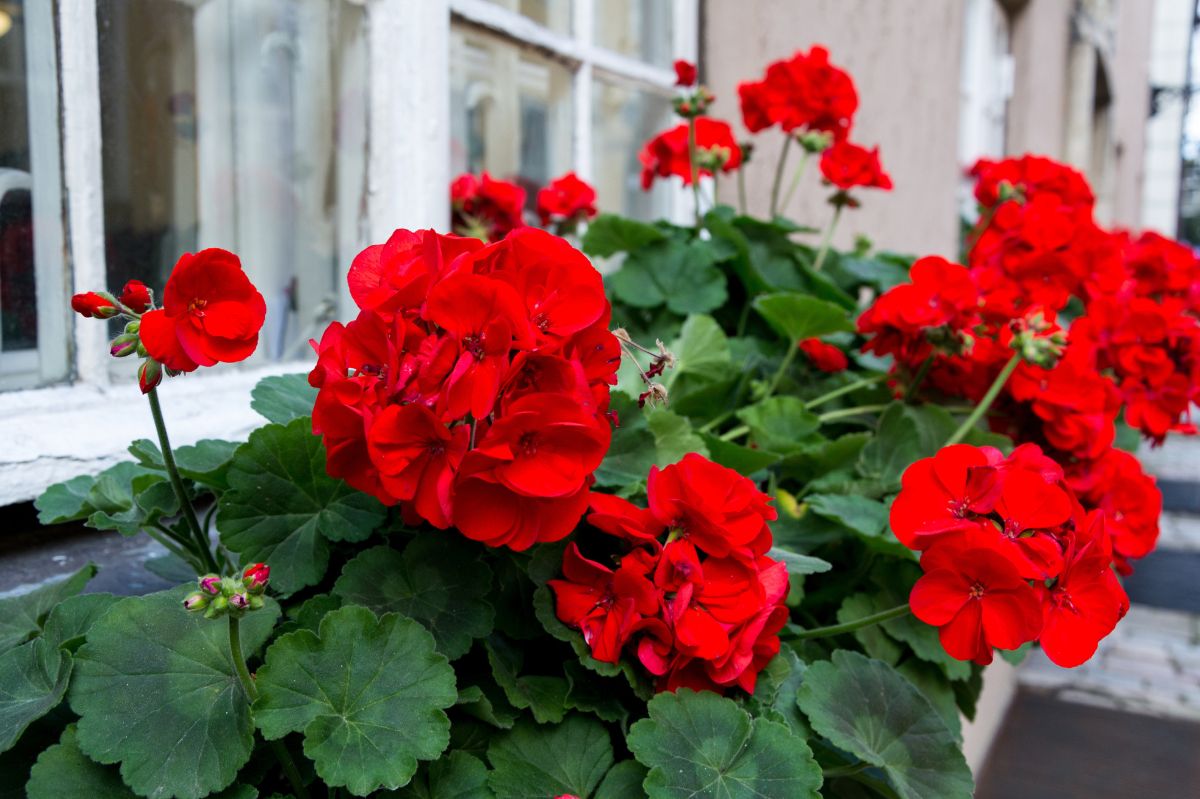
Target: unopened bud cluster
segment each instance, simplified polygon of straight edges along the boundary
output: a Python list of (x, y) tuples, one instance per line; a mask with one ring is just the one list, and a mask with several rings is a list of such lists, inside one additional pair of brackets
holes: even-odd
[(135, 355), (145, 358), (138, 370), (139, 383), (143, 392), (147, 392), (162, 380), (163, 369), (158, 363), (148, 357), (139, 335), (142, 315), (154, 307), (152, 291), (141, 281), (129, 280), (117, 297), (106, 291), (77, 294), (72, 297), (71, 306), (74, 311), (87, 318), (109, 319), (120, 316), (128, 320), (123, 331), (110, 342), (110, 355), (119, 358)]
[(1066, 334), (1055, 324), (1047, 320), (1041, 312), (1036, 312), (1023, 319), (1014, 320), (1011, 324), (1013, 335), (1010, 345), (1013, 350), (1020, 354), (1022, 360), (1032, 365), (1048, 369), (1053, 368), (1064, 352), (1067, 342)]
[(706, 115), (708, 109), (715, 100), (715, 96), (704, 86), (697, 86), (694, 90), (674, 99), (674, 111), (681, 117), (690, 119)]
[(198, 581), (198, 589), (183, 599), (184, 609), (193, 612), (203, 612), (205, 618), (214, 619), (224, 615), (239, 617), (250, 611), (261, 609), (265, 603), (263, 595), (269, 579), (270, 568), (266, 564), (256, 563), (245, 569), (240, 577), (222, 577), (212, 574), (202, 576)]

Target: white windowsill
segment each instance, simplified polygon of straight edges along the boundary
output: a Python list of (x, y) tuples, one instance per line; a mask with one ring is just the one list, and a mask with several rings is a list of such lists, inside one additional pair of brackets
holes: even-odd
[[(157, 439), (150, 411), (135, 382), (102, 387), (79, 385), (0, 393), (0, 506), (34, 499), (49, 485), (85, 473), (94, 473), (130, 456), (125, 449), (133, 439)], [(311, 364), (295, 362), (242, 370), (226, 366), (165, 380), (158, 390), (172, 445), (191, 444), (202, 438), (241, 440), (266, 421), (250, 408), (250, 390), (264, 376), (307, 371)]]

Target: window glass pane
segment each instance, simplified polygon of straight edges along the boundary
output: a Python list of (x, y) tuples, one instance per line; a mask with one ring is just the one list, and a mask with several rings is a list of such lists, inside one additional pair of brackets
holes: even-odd
[(357, 235), (365, 188), (367, 74), (364, 7), (350, 0), (210, 0), (201, 4), (179, 0), (97, 0), (102, 118), (104, 195), (108, 282), (115, 289), (134, 276), (161, 287), (180, 253), (213, 246), (233, 250), (267, 301), (268, 313), (256, 360), (302, 357), (308, 340), (336, 313), (344, 269), (362, 243)]
[(600, 0), (594, 4), (595, 44), (659, 66), (670, 66), (673, 59), (672, 47), (673, 39), (673, 3), (668, 0)]
[(657, 180), (649, 192), (643, 191), (640, 180), (641, 166), (638, 156), (645, 142), (658, 133), (674, 124), (669, 98), (597, 80), (593, 93), (593, 162), (599, 209), (647, 220), (668, 217), (673, 189), (668, 181)]
[(562, 34), (570, 33), (571, 17), (571, 0), (487, 0), (492, 3), (527, 17), (541, 25)]
[(522, 50), (516, 46), (469, 30), (453, 29), (451, 36), (451, 113), (452, 125), (451, 164), (453, 173), (489, 171), (494, 177), (514, 180), (527, 189), (529, 208), (533, 206), (536, 190), (554, 178), (571, 169), (571, 73), (561, 65)]
[(56, 54), (52, 8), (49, 3), (4, 2), (0, 4), (0, 388), (27, 386), (65, 377), (66, 312), (62, 304), (63, 285), (61, 225), (61, 196), (59, 171)]

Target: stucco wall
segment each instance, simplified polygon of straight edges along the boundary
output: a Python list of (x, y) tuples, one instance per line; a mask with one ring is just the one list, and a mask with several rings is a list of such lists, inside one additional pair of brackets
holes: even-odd
[(1015, 64), (1012, 96), (1009, 103), (1006, 145), (1008, 152), (1019, 154), (1028, 152), (1060, 159), (1065, 156), (1066, 97), (1070, 35), (1070, 13), (1075, 0), (1032, 0), (1021, 8), (1012, 20), (1010, 45)]
[(1106, 210), (1110, 212), (1109, 222), (1129, 227), (1140, 228), (1145, 180), (1144, 156), (1149, 105), (1150, 62), (1153, 15), (1144, 3), (1122, 2), (1118, 6), (1113, 72), (1114, 94), (1114, 171), (1111, 197), (1106, 199)]
[[(954, 255), (958, 239), (956, 193), (960, 176), (957, 158), (960, 50), (964, 7), (956, 0), (709, 0), (703, 4), (702, 57), (705, 81), (718, 96), (714, 114), (732, 122), (742, 135), (736, 91), (738, 81), (760, 78), (767, 63), (819, 43), (828, 46), (833, 61), (853, 74), (861, 100), (852, 139), (866, 145), (880, 144), (883, 163), (895, 182), (894, 192), (863, 191), (863, 207), (846, 213), (835, 242), (844, 247), (852, 243), (854, 233), (869, 233), (880, 247), (920, 254)], [(756, 136), (757, 150), (746, 174), (752, 212), (766, 214), (774, 167), (783, 138), (776, 130)], [(822, 227), (831, 215), (815, 169), (811, 169), (786, 214), (798, 221)], [(723, 198), (733, 197), (733, 186), (723, 187)]]

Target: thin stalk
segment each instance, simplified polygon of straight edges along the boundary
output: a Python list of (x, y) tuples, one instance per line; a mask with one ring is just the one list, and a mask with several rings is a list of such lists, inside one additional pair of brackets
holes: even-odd
[(868, 413), (873, 413), (881, 411), (889, 406), (885, 404), (876, 404), (835, 410), (827, 412), (818, 416), (818, 420), (823, 423), (825, 422)]
[(196, 556), (185, 545), (181, 546), (179, 541), (172, 535), (166, 535), (164, 529), (152, 526), (143, 528), (144, 532), (174, 555), (187, 563), (195, 570), (199, 565), (196, 560)]
[(851, 776), (860, 773), (868, 768), (868, 764), (861, 762), (857, 764), (834, 767), (823, 770), (823, 775), (825, 779), (830, 779)]
[(932, 365), (934, 357), (931, 353), (920, 365), (916, 374), (907, 389), (904, 398), (905, 402), (911, 403), (915, 396), (917, 391), (927, 375)]
[(721, 435), (719, 438), (723, 441), (731, 441), (740, 437), (748, 433), (750, 429), (747, 425), (743, 425), (734, 428)]
[(843, 634), (901, 617), (911, 612), (909, 603), (844, 623), (806, 630), (801, 630), (791, 633), (792, 638), (800, 640), (829, 637)]
[(792, 341), (789, 350), (771, 380), (763, 399), (773, 395), (779, 384), (796, 357), (799, 350), (798, 342)]
[[(240, 621), (231, 614), (228, 618), (228, 636), (230, 651), (234, 666), (248, 701), (251, 705), (258, 699), (258, 693), (256, 687), (247, 667), (240, 642)], [(269, 741), (274, 753), (290, 784), (297, 799), (309, 799), (309, 795), (294, 761), (282, 740)]]
[(701, 226), (701, 201), (699, 179), (699, 172), (697, 160), (696, 131), (696, 117), (690, 116), (688, 122), (688, 148), (690, 172), (693, 192), (695, 226), (698, 231)]
[(744, 216), (747, 212), (747, 199), (744, 172), (744, 168), (737, 169), (737, 181), (740, 213)]
[(779, 194), (785, 165), (790, 145), (792, 141), (792, 137), (787, 135), (782, 146), (774, 177), (771, 194), (770, 213), (772, 219), (777, 215)]
[(218, 565), (212, 553), (208, 537), (201, 529), (174, 459), (156, 389), (151, 389), (147, 394), (159, 441), (164, 463), (173, 488), (180, 505), (182, 513), (194, 537), (197, 550), (196, 554), (206, 568), (214, 572), (219, 571)]
[(809, 151), (805, 150), (791, 183), (782, 200), (781, 208), (786, 209), (797, 188), (800, 183), (811, 155)]
[(704, 433), (710, 432), (726, 421), (734, 416), (734, 411), (725, 411), (714, 418), (699, 428), (697, 432)]
[(948, 446), (961, 442), (969, 433), (986, 413), (993, 403), (1006, 383), (1021, 361), (1020, 353), (1014, 353), (990, 387), (980, 402), (944, 445)]
[(861, 379), (833, 390), (805, 403), (805, 408), (810, 409), (814, 408), (827, 402), (862, 388), (868, 387), (877, 383), (884, 381), (889, 376), (886, 374), (882, 374), (871, 377)]
[(814, 271), (819, 271), (822, 266), (831, 246), (832, 238), (841, 214), (842, 207), (840, 204), (835, 206), (834, 213), (826, 230), (817, 256), (812, 267)]

